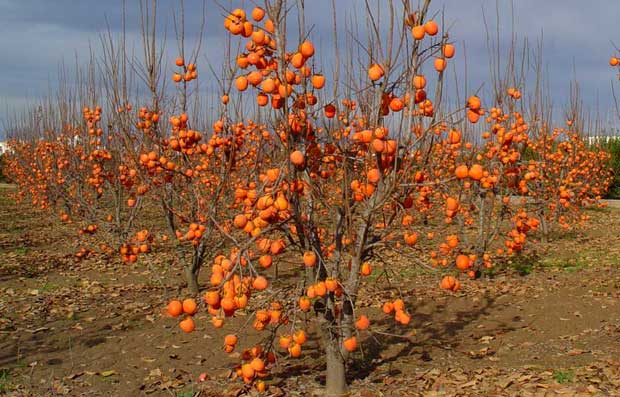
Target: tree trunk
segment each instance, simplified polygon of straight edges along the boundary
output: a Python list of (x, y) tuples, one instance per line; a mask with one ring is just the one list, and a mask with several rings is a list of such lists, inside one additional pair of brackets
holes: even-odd
[(206, 236), (203, 237), (199, 245), (195, 247), (193, 251), (191, 263), (185, 266), (185, 274), (188, 288), (192, 294), (196, 294), (199, 292), (198, 277), (201, 268), (203, 263), (206, 246)]
[(541, 228), (541, 239), (542, 243), (546, 243), (545, 244), (549, 242), (549, 225), (547, 220), (545, 217), (544, 211), (541, 210), (539, 213), (539, 216)]
[(339, 347), (334, 345), (338, 344), (337, 339), (329, 341), (326, 345), (326, 386), (325, 395), (329, 397), (341, 397), (347, 394), (348, 388), (346, 378), (346, 372), (345, 359), (341, 353)]
[(196, 294), (199, 292), (198, 277), (198, 270), (193, 265), (186, 265), (184, 269), (185, 273), (185, 276), (188, 288), (191, 294)]
[(339, 397), (347, 395), (348, 390), (346, 376), (346, 356), (343, 355), (340, 347), (342, 339), (336, 329), (336, 321), (333, 310), (333, 302), (329, 297), (323, 301), (319, 301), (315, 302), (315, 309), (319, 315), (319, 331), (321, 339), (324, 345), (326, 365), (326, 382), (324, 395), (330, 397)]

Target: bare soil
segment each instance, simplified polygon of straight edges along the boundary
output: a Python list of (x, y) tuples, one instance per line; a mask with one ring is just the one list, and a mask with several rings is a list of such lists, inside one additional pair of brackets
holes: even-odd
[[(536, 245), (536, 256), (519, 259), (483, 279), (465, 282), (462, 290), (455, 294), (439, 290), (437, 273), (423, 271), (397, 257), (387, 259), (403, 281), (386, 288), (388, 280), (377, 266), (377, 282), (370, 285), (361, 310), (373, 319), (373, 332), (362, 335), (364, 343), (351, 364), (351, 396), (620, 396), (620, 207), (587, 211), (593, 218), (582, 230), (559, 235), (550, 245)], [(223, 335), (232, 331), (240, 332), (244, 347), (258, 340), (254, 333), (246, 334), (248, 316), (240, 315), (222, 330), (214, 330), (204, 313), (196, 316), (197, 331), (188, 335), (179, 330), (176, 320), (166, 317), (162, 311), (169, 298), (183, 296), (181, 270), (170, 265), (172, 258), (157, 250), (134, 265), (122, 264), (117, 258), (98, 255), (79, 261), (73, 255), (80, 247), (74, 227), (60, 224), (57, 218), (16, 203), (10, 196), (12, 188), (0, 186), (0, 396), (233, 396), (243, 391), (241, 381), (229, 379), (231, 369), (239, 360), (238, 354), (226, 355), (221, 348)], [(311, 338), (302, 360), (284, 360), (268, 380), (270, 396), (310, 396), (320, 389), (324, 374), (316, 339)], [(399, 291), (405, 297), (413, 320), (408, 327), (399, 326), (380, 312), (380, 302)], [(197, 382), (198, 375), (207, 372), (207, 381)]]

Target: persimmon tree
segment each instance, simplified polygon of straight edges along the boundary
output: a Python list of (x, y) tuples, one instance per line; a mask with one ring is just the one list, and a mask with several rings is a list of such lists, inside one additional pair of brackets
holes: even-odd
[[(229, 118), (228, 93), (222, 96), (220, 109), (213, 116), (209, 131), (198, 131), (199, 125), (206, 126), (206, 121), (201, 119), (197, 66), (197, 59), (201, 49), (200, 40), (190, 53), (186, 51), (184, 27), (185, 17), (182, 2), (179, 14), (175, 16), (175, 29), (179, 56), (175, 59), (171, 79), (174, 86), (174, 110), (164, 124), (152, 122), (152, 118), (163, 114), (157, 107), (163, 102), (162, 91), (157, 88), (161, 71), (158, 63), (159, 55), (149, 55), (144, 62), (144, 79), (150, 83), (151, 107), (145, 110), (138, 125), (143, 131), (145, 139), (139, 158), (139, 165), (151, 193), (158, 198), (164, 220), (174, 238), (174, 245), (178, 260), (182, 263), (189, 290), (195, 294), (199, 292), (198, 275), (206, 257), (213, 252), (221, 231), (216, 227), (227, 214), (238, 182), (254, 172), (257, 150), (261, 149), (258, 140), (262, 133), (262, 127), (251, 120), (245, 123)], [(227, 55), (224, 60), (219, 79), (221, 89), (227, 93), (231, 87), (231, 79), (225, 79), (235, 71), (229, 64)], [(147, 34), (150, 52), (157, 51), (155, 33)], [(146, 21), (146, 32), (155, 32), (155, 18)]]
[(543, 237), (546, 239), (556, 226), (566, 229), (571, 229), (580, 221), (587, 220), (588, 216), (583, 214), (580, 209), (597, 204), (608, 188), (611, 181), (611, 175), (608, 163), (609, 153), (602, 151), (588, 150), (582, 137), (570, 125), (566, 128), (555, 128), (551, 131), (545, 130), (531, 145), (534, 158), (528, 163), (527, 180), (527, 187), (528, 195), (533, 198), (532, 205), (538, 214), (542, 224)]
[[(279, 354), (275, 344), (291, 357), (298, 357), (308, 336), (301, 320), (313, 322), (325, 353), (327, 393), (337, 395), (346, 392), (346, 365), (350, 354), (357, 349), (359, 332), (366, 332), (371, 322), (356, 310), (363, 276), (370, 274), (378, 251), (386, 247), (415, 246), (426, 221), (441, 216), (448, 225), (457, 220), (458, 235), (448, 234), (438, 253), (431, 253), (433, 265), (453, 266), (474, 276), (482, 266), (491, 266), (489, 251), (500, 233), (505, 233), (504, 245), (493, 254), (510, 255), (522, 251), (528, 233), (537, 230), (541, 220), (528, 213), (522, 200), (515, 204), (512, 197), (527, 194), (531, 175), (521, 156), (528, 145), (529, 128), (524, 116), (511, 105), (505, 111), (499, 101), (486, 119), (490, 130), (482, 134), (483, 145), (462, 144), (460, 130), (441, 119), (442, 78), (448, 60), (454, 53), (454, 46), (446, 41), (448, 35), (432, 39), (440, 31), (436, 22), (425, 20), (430, 1), (418, 11), (409, 13), (402, 24), (395, 23), (395, 9), (391, 6), (387, 31), (398, 33), (382, 38), (372, 14), (368, 15), (370, 35), (366, 68), (349, 74), (346, 80), (359, 85), (339, 98), (339, 81), (328, 82), (335, 88), (332, 100), (323, 91), (329, 77), (317, 72), (314, 44), (306, 38), (303, 22), (303, 5), (297, 6), (301, 40), (290, 45), (291, 33), (287, 28), (288, 9), (282, 1), (272, 1), (247, 13), (242, 9), (233, 10), (224, 20), (224, 26), (232, 35), (246, 38), (245, 51), (236, 57), (241, 70), (234, 80), (238, 92), (255, 92), (258, 107), (272, 106), (269, 128), (261, 136), (268, 149), (260, 152), (255, 170), (259, 180), (249, 180), (234, 192), (239, 211), (232, 218), (232, 224), (239, 232), (220, 227), (233, 247), (215, 259), (205, 300), (215, 326), (222, 327), (226, 317), (234, 316), (236, 310), (254, 310), (254, 328), (267, 334), (264, 343), (245, 351), (237, 373), (248, 384), (264, 389), (261, 379)], [(280, 257), (295, 258), (292, 273), (296, 281), (285, 287), (272, 287), (264, 272)], [(383, 311), (404, 326), (411, 320), (402, 299), (383, 304)], [(476, 123), (485, 113), (477, 96), (471, 96), (464, 109), (467, 122)], [(423, 64), (433, 58), (437, 84), (433, 100), (427, 95)], [(449, 275), (441, 281), (445, 289), (458, 290), (458, 280)], [(232, 352), (239, 339), (231, 334), (224, 339), (225, 351)], [(521, 98), (520, 90), (507, 88), (505, 95), (515, 101)], [(189, 316), (179, 324), (186, 332), (194, 329)], [(177, 300), (168, 308), (172, 315), (182, 314)], [(262, 299), (248, 307), (252, 295)], [(506, 220), (513, 226), (504, 230)], [(470, 226), (478, 226), (472, 235)]]
[[(501, 258), (506, 254), (510, 255), (523, 249), (526, 237), (525, 232), (538, 229), (538, 220), (519, 209), (518, 203), (514, 203), (514, 197), (523, 194), (521, 154), (527, 143), (528, 126), (520, 112), (505, 114), (500, 107), (493, 106), (486, 120), (489, 130), (482, 133), (483, 144), (476, 146), (469, 142), (461, 144), (460, 130), (451, 130), (442, 148), (453, 162), (449, 162), (440, 172), (447, 174), (452, 173), (455, 183), (445, 185), (446, 193), (446, 215), (445, 222), (455, 234), (447, 234), (445, 241), (441, 243), (433, 261), (446, 266), (448, 261), (453, 261), (458, 270), (466, 271), (471, 279), (479, 276), (481, 269), (493, 267), (493, 257)], [(480, 110), (480, 100), (474, 96), (467, 101), (468, 112)], [(502, 237), (501, 246), (496, 242)], [(477, 120), (470, 116), (468, 121)]]
[[(264, 369), (275, 357), (273, 337), (279, 336), (277, 344), (290, 356), (298, 357), (306, 340), (306, 330), (301, 329), (301, 311), (311, 313), (303, 316), (316, 324), (325, 354), (328, 393), (338, 395), (346, 391), (346, 363), (351, 353), (357, 349), (357, 333), (365, 331), (369, 325), (368, 318), (356, 312), (362, 277), (372, 273), (372, 260), (380, 248), (398, 243), (415, 246), (418, 237), (413, 224), (421, 218), (412, 216), (415, 195), (422, 207), (438, 182), (424, 182), (425, 169), (433, 159), (417, 147), (436, 122), (432, 101), (427, 98), (416, 72), (427, 58), (422, 56), (424, 49), (439, 54), (445, 50), (443, 40), (430, 40), (424, 45), (419, 36), (410, 47), (404, 45), (420, 27), (431, 37), (438, 33), (437, 23), (424, 20), (429, 3), (400, 23), (395, 23), (395, 7), (390, 7), (390, 26), (400, 33), (394, 45), (370, 55), (367, 68), (359, 77), (360, 90), (356, 98), (319, 102), (317, 95), (325, 86), (325, 78), (312, 67), (315, 48), (308, 39), (290, 46), (286, 22), (288, 12), (284, 1), (274, 1), (253, 10), (250, 19), (243, 9), (234, 10), (226, 17), (224, 26), (232, 34), (248, 38), (247, 51), (237, 58), (244, 71), (234, 79), (236, 88), (242, 92), (256, 86), (258, 106), (270, 104), (273, 110), (270, 129), (262, 138), (269, 143), (269, 150), (262, 151), (256, 169), (259, 177), (236, 191), (240, 212), (233, 217), (233, 225), (244, 233), (228, 233), (233, 245), (229, 253), (217, 257), (211, 272), (211, 289), (204, 295), (215, 326), (221, 326), (225, 318), (246, 307), (253, 293), (264, 297), (255, 311), (254, 329), (271, 330), (265, 344), (253, 348), (237, 371), (247, 384), (264, 375)], [(276, 256), (296, 256), (294, 287), (271, 290), (263, 269), (270, 267)], [(386, 303), (383, 311), (394, 316), (396, 322), (406, 326), (411, 320), (402, 299)], [(227, 352), (233, 349), (237, 339), (232, 337), (225, 343)], [(377, 31), (370, 44), (376, 45), (383, 39)], [(405, 225), (405, 231), (396, 235), (393, 225)], [(169, 308), (172, 314), (180, 314), (176, 302)], [(435, 68), (440, 75), (446, 66), (435, 63)], [(185, 326), (187, 319), (180, 324), (185, 330), (194, 328)], [(389, 123), (398, 127), (391, 134)], [(406, 64), (396, 68), (401, 57)], [(303, 5), (297, 12), (303, 16)]]
[[(75, 223), (81, 236), (100, 235), (96, 240), (102, 243), (106, 242), (112, 246), (118, 246), (127, 239), (134, 225), (140, 206), (132, 205), (117, 200), (120, 194), (135, 188), (129, 171), (121, 168), (122, 155), (115, 143), (117, 136), (111, 132), (104, 132), (100, 125), (105, 119), (100, 106), (84, 106), (83, 110), (63, 102), (56, 104), (50, 102), (41, 106), (39, 115), (35, 114), (31, 123), (26, 119), (20, 128), (28, 128), (29, 139), (24, 136), (11, 142), (13, 174), (20, 187), (19, 196), (25, 197), (26, 192), (41, 208), (58, 209), (63, 222)], [(81, 100), (94, 102), (98, 92), (91, 75), (90, 81), (81, 86)], [(76, 255), (81, 257), (94, 250), (84, 247)], [(111, 249), (106, 243), (95, 249), (110, 253)]]

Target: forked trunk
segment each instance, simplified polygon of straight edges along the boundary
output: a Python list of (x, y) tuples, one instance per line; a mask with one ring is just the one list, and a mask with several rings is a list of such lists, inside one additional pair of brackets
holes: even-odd
[(188, 288), (192, 294), (196, 294), (199, 292), (198, 277), (201, 268), (203, 263), (206, 246), (206, 239), (204, 235), (202, 239), (198, 246), (194, 248), (192, 255), (192, 259), (190, 264), (185, 265), (185, 275), (188, 287)]
[(198, 270), (194, 269), (194, 265), (186, 265), (184, 269), (185, 275), (186, 280), (188, 288), (191, 294), (196, 294), (199, 292), (198, 277)]

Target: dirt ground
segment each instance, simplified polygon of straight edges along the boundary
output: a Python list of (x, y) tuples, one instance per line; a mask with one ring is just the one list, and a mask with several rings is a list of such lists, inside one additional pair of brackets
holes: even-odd
[[(537, 246), (537, 257), (498, 270), (489, 278), (465, 282), (462, 290), (454, 294), (438, 289), (438, 275), (422, 271), (397, 258), (390, 258), (406, 281), (396, 286), (406, 298), (413, 322), (405, 328), (380, 314), (379, 302), (395, 293), (382, 288), (386, 281), (380, 280), (364, 299), (362, 311), (374, 320), (374, 333), (367, 333), (352, 365), (351, 396), (620, 396), (620, 208), (588, 211), (592, 219), (583, 230), (564, 234), (548, 246)], [(95, 256), (78, 262), (73, 254), (80, 248), (74, 229), (9, 198), (11, 187), (0, 187), (0, 395), (19, 396), (238, 396), (242, 382), (229, 380), (230, 369), (238, 360), (238, 354), (226, 355), (221, 350), (222, 336), (234, 329), (242, 333), (241, 343), (249, 346), (257, 337), (242, 335), (248, 317), (240, 316), (222, 330), (214, 330), (203, 313), (196, 317), (197, 331), (190, 335), (181, 333), (175, 320), (162, 315), (166, 300), (180, 296), (180, 271), (170, 266), (170, 258), (157, 250), (134, 265), (122, 264), (116, 257)], [(310, 396), (320, 388), (324, 372), (317, 350), (318, 342), (311, 337), (302, 360), (285, 360), (268, 380), (270, 396)], [(196, 378), (206, 371), (208, 380), (199, 383)]]

